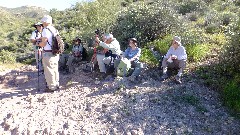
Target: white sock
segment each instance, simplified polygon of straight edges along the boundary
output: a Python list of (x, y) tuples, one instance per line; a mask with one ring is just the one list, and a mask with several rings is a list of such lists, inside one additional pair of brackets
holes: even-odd
[(163, 74), (166, 74), (167, 72), (167, 67), (165, 68), (163, 68)]
[(178, 71), (178, 72), (177, 76), (181, 77), (183, 69), (181, 67)]

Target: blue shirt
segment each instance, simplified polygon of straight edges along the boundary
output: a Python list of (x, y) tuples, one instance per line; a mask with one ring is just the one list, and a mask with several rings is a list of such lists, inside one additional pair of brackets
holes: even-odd
[(129, 47), (125, 50), (124, 55), (127, 59), (132, 59), (133, 57), (137, 58), (133, 61), (138, 61), (141, 53), (141, 49), (139, 48), (137, 48), (134, 50), (133, 51), (131, 47)]

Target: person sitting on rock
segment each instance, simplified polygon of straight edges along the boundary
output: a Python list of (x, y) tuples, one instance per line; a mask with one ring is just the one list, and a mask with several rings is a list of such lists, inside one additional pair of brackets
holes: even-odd
[(180, 37), (176, 36), (173, 39), (172, 44), (167, 53), (164, 57), (163, 62), (162, 60), (162, 65), (163, 73), (162, 80), (164, 80), (168, 78), (167, 72), (168, 68), (176, 68), (178, 69), (178, 73), (175, 78), (177, 83), (181, 83), (181, 79), (182, 73), (184, 69), (186, 66), (187, 56), (185, 48), (182, 46)]
[(103, 47), (104, 49), (108, 49), (108, 53), (107, 51), (104, 56), (101, 55), (97, 55), (97, 61), (99, 66), (100, 72), (105, 73), (106, 73), (106, 64), (110, 64), (111, 60), (116, 58), (120, 55), (121, 52), (120, 45), (116, 38), (114, 38), (112, 34), (106, 34), (104, 38), (106, 40), (102, 42), (97, 36), (96, 39), (95, 39), (98, 44), (99, 42), (99, 47)]
[(74, 43), (72, 49), (71, 55), (68, 57), (67, 65), (70, 73), (74, 72), (74, 70), (73, 63), (82, 61), (83, 44), (82, 46), (81, 41), (81, 40), (80, 38), (76, 38), (74, 41), (73, 39)]
[[(131, 68), (133, 68), (134, 69), (132, 73), (132, 75), (130, 72), (131, 78), (135, 79), (138, 75), (139, 76), (143, 67), (142, 63), (139, 60), (141, 54), (141, 50), (138, 46), (138, 42), (136, 38), (130, 38), (129, 41), (129, 47), (124, 51), (126, 52), (124, 52), (122, 57), (127, 59), (129, 60), (131, 64)], [(121, 60), (122, 59), (117, 59), (119, 60), (115, 60), (114, 65), (115, 69), (117, 68)]]

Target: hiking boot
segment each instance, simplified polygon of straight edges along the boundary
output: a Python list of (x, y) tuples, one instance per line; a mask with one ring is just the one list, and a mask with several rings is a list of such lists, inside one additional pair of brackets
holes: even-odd
[(55, 91), (48, 88), (45, 88), (44, 92), (53, 92)]
[(162, 81), (166, 80), (168, 77), (168, 75), (167, 74), (163, 74), (161, 78)]
[(181, 77), (177, 75), (175, 78), (177, 84), (181, 84), (182, 83), (181, 78)]

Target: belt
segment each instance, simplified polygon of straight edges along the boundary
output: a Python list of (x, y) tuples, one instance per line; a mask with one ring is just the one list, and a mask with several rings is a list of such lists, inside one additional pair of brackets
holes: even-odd
[(52, 50), (44, 50), (44, 52), (52, 52)]

